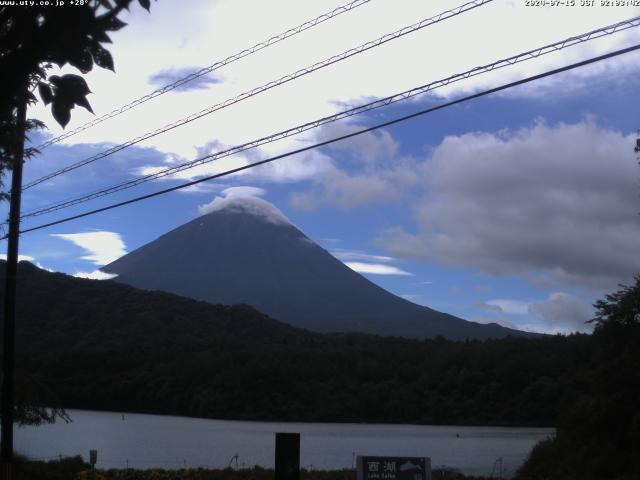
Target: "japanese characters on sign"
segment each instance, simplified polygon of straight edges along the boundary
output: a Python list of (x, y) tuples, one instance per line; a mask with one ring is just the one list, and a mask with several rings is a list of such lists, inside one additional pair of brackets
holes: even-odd
[(357, 480), (431, 480), (431, 465), (430, 458), (420, 457), (397, 457), (365, 456), (357, 456)]

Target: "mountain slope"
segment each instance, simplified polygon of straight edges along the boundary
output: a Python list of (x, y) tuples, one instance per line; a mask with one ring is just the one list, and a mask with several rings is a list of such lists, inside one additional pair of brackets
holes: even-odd
[[(94, 348), (101, 349), (124, 345), (137, 347), (196, 345), (212, 341), (231, 342), (280, 342), (315, 337), (319, 335), (298, 329), (270, 318), (246, 305), (223, 306), (211, 304), (162, 292), (150, 292), (110, 281), (88, 280), (42, 270), (27, 262), (19, 262), (16, 319), (19, 347), (33, 351), (53, 351), (77, 348)], [(4, 276), (6, 261), (0, 261), (0, 279)], [(3, 301), (3, 293), (0, 288), (0, 306)]]
[(375, 334), (422, 338), (440, 335), (453, 339), (478, 338), (492, 338), (524, 334), (492, 323), (487, 325), (470, 322), (409, 302), (386, 291), (350, 269), (312, 241), (286, 219), (273, 205), (256, 198), (226, 199), (224, 206), (175, 229), (104, 267), (104, 272), (117, 274), (116, 281), (149, 290), (160, 290), (213, 303), (233, 304), (246, 303), (271, 316), (292, 325), (320, 332), (337, 332), (356, 331)]
[[(594, 371), (594, 357), (589, 336), (518, 338), (485, 341), (455, 342), (440, 339), (421, 341), (359, 334), (323, 335), (298, 329), (272, 319), (247, 306), (212, 305), (162, 292), (148, 292), (110, 281), (87, 280), (41, 270), (26, 262), (19, 264), (16, 330), (16, 392), (36, 404), (75, 408), (235, 419), (286, 421), (326, 421), (503, 425), (552, 425), (558, 411), (578, 404), (586, 373)], [(6, 263), (0, 262), (0, 279)]]

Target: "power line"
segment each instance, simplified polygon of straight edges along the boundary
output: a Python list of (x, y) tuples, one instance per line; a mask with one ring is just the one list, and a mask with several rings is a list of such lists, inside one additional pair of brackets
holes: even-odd
[(307, 67), (301, 69), (248, 91), (244, 92), (239, 95), (207, 108), (121, 144), (115, 146), (100, 153), (39, 178), (24, 185), (23, 191), (58, 176), (99, 160), (138, 143), (194, 121), (202, 117), (284, 84), (313, 72), (374, 48), (401, 37), (466, 12), (493, 1), (494, 0), (474, 0), (472, 1), (400, 29), (392, 33), (387, 34)]
[(328, 140), (304, 147), (256, 162), (175, 186), (96, 209), (23, 230), (19, 233), (27, 233), (106, 211), (179, 190), (198, 184), (262, 165), (287, 157), (327, 145), (402, 122), (439, 110), (537, 80), (628, 53), (640, 49), (640, 43), (636, 45), (615, 51), (586, 60), (555, 69), (473, 94), (388, 121)]
[(47, 141), (37, 146), (39, 150), (77, 134), (109, 119), (121, 114), (163, 94), (175, 89), (191, 81), (208, 74), (215, 70), (248, 56), (327, 21), (342, 14), (350, 11), (371, 1), (372, 0), (354, 0), (349, 3), (338, 7), (330, 11), (259, 43), (212, 64), (151, 92), (86, 123)]
[(325, 117), (218, 152), (156, 172), (133, 179), (77, 197), (58, 202), (42, 208), (25, 213), (21, 218), (26, 218), (42, 215), (131, 188), (156, 179), (165, 177), (178, 172), (192, 168), (266, 144), (304, 132), (311, 129), (416, 96), (446, 85), (501, 68), (539, 57), (581, 43), (608, 35), (640, 25), (640, 16), (639, 16), (541, 47), (462, 72), (433, 82)]

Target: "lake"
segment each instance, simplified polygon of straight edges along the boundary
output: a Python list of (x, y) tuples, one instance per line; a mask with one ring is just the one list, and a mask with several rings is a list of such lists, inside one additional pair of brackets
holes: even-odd
[(433, 467), (450, 467), (467, 474), (490, 475), (500, 459), (508, 476), (515, 471), (538, 441), (554, 435), (554, 429), (542, 428), (484, 427), (359, 424), (287, 423), (215, 420), (184, 417), (68, 410), (73, 421), (67, 425), (63, 422), (39, 427), (22, 427), (15, 430), (15, 450), (36, 459), (48, 459), (71, 455), (80, 455), (88, 461), (89, 449), (98, 449), (97, 468), (165, 468), (200, 467), (221, 468), (236, 465), (235, 456), (239, 468), (255, 466), (274, 467), (275, 432), (299, 432), (301, 436), (301, 467), (309, 469), (339, 469), (352, 467), (355, 455), (427, 456), (431, 458)]

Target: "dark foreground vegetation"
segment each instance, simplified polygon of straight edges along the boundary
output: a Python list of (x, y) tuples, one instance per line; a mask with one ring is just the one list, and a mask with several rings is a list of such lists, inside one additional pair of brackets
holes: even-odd
[[(217, 480), (273, 480), (275, 475), (273, 470), (256, 467), (252, 469), (232, 470), (233, 469), (218, 470), (195, 469), (175, 470), (103, 470), (96, 472), (95, 480)], [(356, 480), (356, 472), (352, 470), (325, 471), (317, 470), (304, 470), (300, 471), (300, 480)], [(449, 472), (433, 471), (432, 480), (489, 480), (484, 477), (471, 477)], [(78, 480), (93, 480), (92, 472), (86, 471), (78, 475)]]
[(595, 366), (591, 338), (585, 335), (458, 342), (439, 339), (421, 341), (353, 334), (322, 335), (294, 328), (271, 319), (246, 306), (216, 306), (158, 292), (148, 292), (112, 282), (88, 281), (40, 270), (27, 263), (21, 263), (18, 302), (18, 364), (23, 371), (24, 388), (30, 395), (52, 393), (42, 402), (76, 408), (169, 414), (228, 419), (506, 425), (555, 425), (558, 415), (584, 395), (590, 370)]
[(585, 389), (577, 401), (561, 410), (558, 420), (556, 438), (538, 444), (520, 472), (520, 478), (533, 479), (547, 478), (558, 479), (640, 479), (640, 276), (636, 276), (634, 286), (626, 287), (596, 303), (597, 311), (596, 328), (590, 340), (590, 350), (591, 360), (587, 371)]
[[(235, 470), (230, 468), (218, 470), (212, 469), (181, 469), (177, 470), (149, 469), (142, 470), (128, 469), (91, 470), (89, 465), (83, 462), (80, 456), (47, 462), (30, 462), (21, 458), (17, 466), (17, 476), (15, 480), (179, 480), (273, 480), (275, 476), (273, 469), (266, 469), (258, 467)], [(352, 470), (346, 470), (326, 471), (301, 469), (300, 474), (300, 480), (356, 480), (356, 473)], [(486, 477), (470, 477), (455, 473), (435, 470), (432, 476), (432, 480), (482, 480)]]
[(16, 457), (13, 480), (66, 480), (79, 479), (82, 473), (89, 469), (90, 465), (84, 462), (80, 456), (75, 457), (69, 457), (58, 460), (46, 461), (33, 461), (23, 457)]
[(216, 306), (157, 292), (146, 292), (111, 282), (94, 282), (41, 271), (29, 264), (20, 265), (18, 324), (18, 364), (22, 370), (19, 392), (33, 402), (64, 407), (198, 416), (203, 417), (264, 420), (393, 422), (502, 425), (552, 425), (558, 428), (557, 438), (539, 444), (519, 474), (521, 478), (593, 479), (608, 478), (640, 478), (640, 322), (640, 281), (597, 304), (599, 313), (595, 334), (482, 341), (453, 342), (441, 338), (421, 341), (353, 334), (321, 335), (287, 326), (245, 306)]

